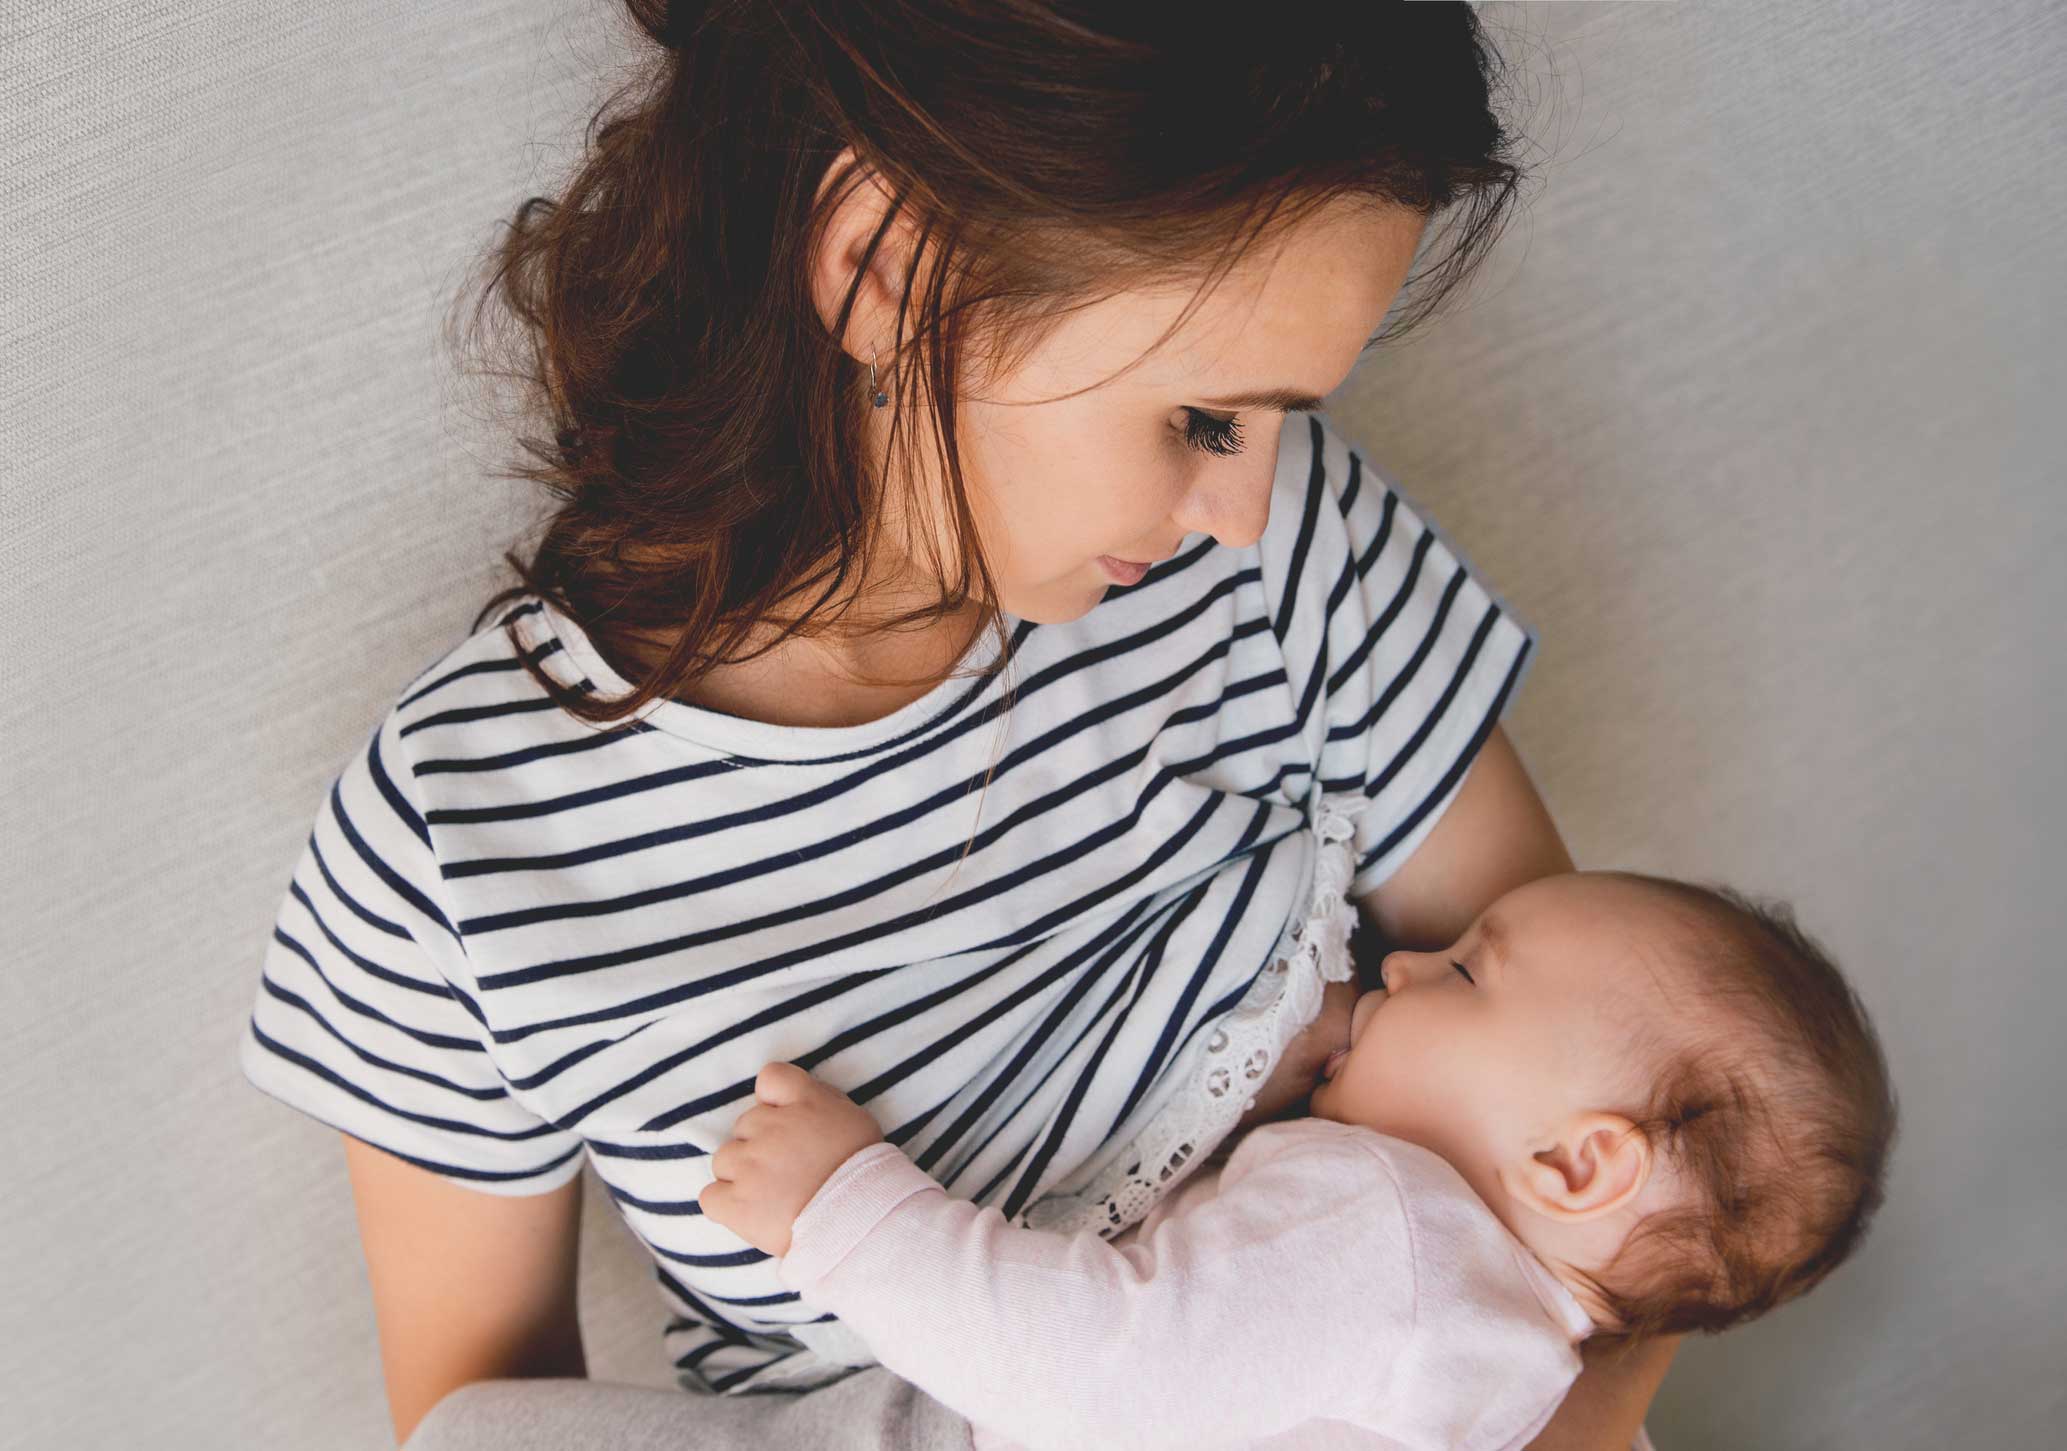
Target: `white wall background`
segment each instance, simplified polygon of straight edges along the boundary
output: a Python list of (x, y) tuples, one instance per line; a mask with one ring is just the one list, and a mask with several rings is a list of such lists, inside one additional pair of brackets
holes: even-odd
[[(2058, 1446), (2067, 1362), (2067, 1130), (2062, 1130), (2067, 779), (2055, 750), (2067, 699), (2067, 179), (2067, 14), (2048, 3), (1487, 3), (1480, 11), (1526, 79), (1517, 105), (1543, 179), (1463, 308), (1352, 377), (1330, 414), (1459, 540), (1545, 640), (1509, 725), (1581, 861), (1716, 878), (1789, 896), (1853, 971), (1888, 1038), (1906, 1118), (1889, 1205), (1862, 1256), (1808, 1301), (1683, 1355), (1651, 1418), (1662, 1448)], [(531, 501), (483, 472), (494, 441), (449, 404), (435, 329), (470, 250), (569, 159), (615, 46), (596, 0), (0, 4), (0, 942), (0, 1043), (11, 1107), (0, 1130), (0, 1364), (6, 1445), (345, 1448), (388, 1444), (373, 1324), (337, 1136), (266, 1101), (237, 1076), (233, 1051), (273, 912), (324, 786), (403, 684), (463, 632)], [(652, 1280), (592, 1179), (585, 1227), (583, 1321), (595, 1377), (667, 1385)]]

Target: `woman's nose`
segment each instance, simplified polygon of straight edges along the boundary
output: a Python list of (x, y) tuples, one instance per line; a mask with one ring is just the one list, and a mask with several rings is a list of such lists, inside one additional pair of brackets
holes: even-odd
[(1259, 469), (1250, 477), (1230, 476), (1230, 471), (1214, 470), (1198, 482), (1173, 516), (1189, 533), (1210, 534), (1224, 547), (1242, 549), (1258, 543), (1268, 523), (1275, 466)]

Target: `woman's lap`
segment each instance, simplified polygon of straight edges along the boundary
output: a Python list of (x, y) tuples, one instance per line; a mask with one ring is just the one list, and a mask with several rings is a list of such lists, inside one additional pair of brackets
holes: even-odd
[(968, 1451), (972, 1444), (968, 1421), (878, 1365), (811, 1392), (720, 1396), (569, 1378), (483, 1381), (453, 1391), (419, 1423), (401, 1451), (719, 1451), (766, 1447), (790, 1451)]

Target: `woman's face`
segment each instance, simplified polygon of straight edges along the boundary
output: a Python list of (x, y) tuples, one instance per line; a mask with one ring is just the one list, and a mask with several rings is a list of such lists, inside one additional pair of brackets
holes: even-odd
[[(971, 503), (1003, 610), (1026, 620), (1054, 624), (1083, 616), (1115, 585), (1133, 580), (1110, 573), (1101, 556), (1151, 565), (1174, 554), (1190, 535), (1209, 535), (1230, 548), (1252, 545), (1266, 526), (1279, 437), (1287, 412), (1314, 408), (1343, 382), (1384, 319), (1409, 269), (1427, 219), (1410, 209), (1338, 202), (1257, 243), (1179, 331), (1122, 377), (1184, 308), (1194, 288), (1122, 294), (1070, 314), (1014, 374), (958, 402), (957, 428)], [(936, 478), (932, 518), (947, 520)], [(887, 437), (887, 409), (871, 415)]]

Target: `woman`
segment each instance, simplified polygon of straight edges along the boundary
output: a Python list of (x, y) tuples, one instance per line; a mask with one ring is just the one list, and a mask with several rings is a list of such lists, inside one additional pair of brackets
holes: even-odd
[[(631, 5), (658, 51), (559, 200), (521, 208), (492, 283), (517, 320), (548, 443), (525, 443), (560, 507), (478, 631), (415, 680), (334, 784), (283, 904), (240, 1059), (253, 1084), (344, 1132), (398, 1436), (437, 1446), (502, 1444), (513, 1415), (585, 1445), (960, 1445), (951, 1416), (890, 1377), (840, 1324), (783, 1292), (770, 1261), (697, 1213), (708, 1164), (768, 1058), (790, 1058), (847, 1091), (952, 1191), (1035, 1225), (1123, 1227), (1242, 1128), (1298, 1106), (1346, 1024), (1345, 895), (1373, 931), (1403, 943), (1443, 941), (1508, 886), (1571, 863), (1498, 724), (1532, 642), (1455, 554), (1315, 411), (1382, 331), (1433, 216), (1465, 204), (1425, 317), (1484, 251), (1519, 178), (1487, 99), (1490, 58), (1467, 6), (1314, 7), (1259, 34), (1206, 26), (1196, 5), (809, 4)], [(580, 1164), (590, 1162), (656, 1266), (684, 1398), (583, 1383), (573, 1303)], [(1664, 1367), (1661, 1358), (1589, 1370), (1540, 1445), (1627, 1446)]]

